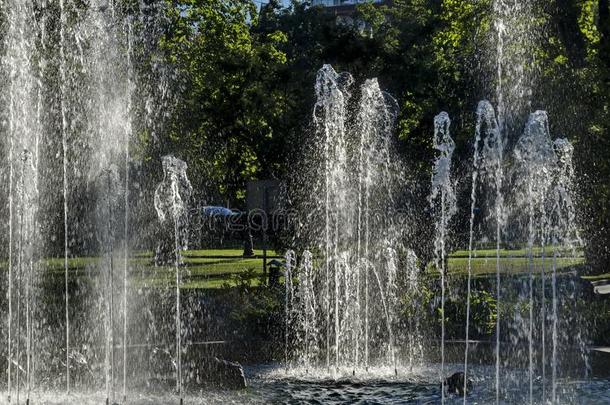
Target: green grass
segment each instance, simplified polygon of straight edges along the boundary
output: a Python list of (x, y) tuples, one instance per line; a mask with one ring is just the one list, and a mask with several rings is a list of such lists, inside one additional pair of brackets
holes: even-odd
[[(499, 252), (501, 273), (506, 274), (513, 274), (528, 273), (530, 264), (528, 248), (522, 248), (520, 249), (501, 249)], [(471, 264), (472, 274), (475, 276), (482, 276), (496, 273), (496, 256), (497, 254), (495, 249), (482, 249), (473, 252)], [(466, 250), (459, 250), (450, 254), (448, 260), (448, 273), (456, 275), (464, 275), (468, 274), (468, 260), (469, 252)], [(534, 247), (532, 250), (532, 262), (535, 272), (542, 268), (543, 263), (548, 270), (552, 269), (553, 263), (553, 246), (547, 246), (544, 250), (540, 247)], [(564, 269), (571, 266), (583, 264), (584, 258), (581, 250), (562, 250), (561, 256), (557, 257), (556, 262), (558, 270)], [(427, 269), (428, 273), (435, 273), (433, 266), (429, 265)]]
[[(255, 250), (255, 257), (243, 258), (241, 249), (208, 249), (206, 250), (191, 250), (183, 252), (184, 266), (180, 267), (183, 282), (181, 288), (191, 289), (196, 288), (219, 288), (230, 282), (239, 275), (252, 270), (250, 285), (258, 285), (263, 270), (262, 249)], [(173, 287), (175, 282), (175, 268), (171, 266), (154, 266), (152, 262), (152, 252), (141, 251), (134, 254), (129, 260), (131, 275), (136, 285), (155, 287)], [(502, 274), (511, 274), (528, 273), (529, 262), (525, 248), (516, 250), (502, 250), (500, 262)], [(68, 260), (70, 277), (94, 275), (102, 270), (100, 257), (75, 257)], [(474, 276), (482, 276), (494, 274), (496, 270), (495, 250), (478, 250), (472, 260), (472, 271)], [(468, 271), (468, 251), (456, 251), (449, 256), (448, 270), (451, 275), (464, 276)], [(64, 258), (45, 258), (43, 266), (55, 276), (62, 277), (64, 273)], [(578, 253), (576, 257), (561, 257), (557, 259), (557, 268), (560, 270), (570, 266), (581, 264), (585, 261)], [(536, 272), (542, 267), (541, 248), (535, 248), (533, 263)], [(545, 264), (550, 271), (552, 264), (552, 249), (548, 249)], [(426, 270), (428, 275), (433, 277), (438, 274), (430, 264)], [(591, 280), (609, 278), (610, 274), (600, 276), (584, 277)], [(269, 250), (267, 253), (268, 257), (279, 256), (275, 251)], [(123, 263), (122, 259), (114, 264), (122, 269)], [(0, 267), (6, 268), (6, 261)]]
[[(500, 257), (509, 257), (513, 258), (520, 257), (528, 257), (529, 253), (527, 248), (523, 248), (521, 249), (499, 249)], [(481, 249), (473, 252), (473, 257), (484, 258), (496, 257), (496, 249)], [(449, 255), (450, 258), (454, 258), (463, 257), (467, 258), (469, 254), (468, 250), (458, 250)], [(582, 257), (583, 255), (582, 250), (575, 250), (574, 252), (567, 250), (568, 251), (563, 250), (564, 256), (571, 256)], [(543, 249), (540, 247), (534, 247), (532, 250), (533, 256), (538, 257), (542, 257)], [(549, 257), (553, 255), (553, 246), (549, 246), (544, 249), (545, 256)]]
[[(243, 249), (207, 249), (203, 250), (190, 250), (182, 252), (183, 257), (191, 257), (195, 256), (199, 257), (214, 256), (230, 256), (241, 257), (243, 253)], [(255, 256), (263, 256), (263, 249), (254, 249)], [(267, 250), (267, 256), (282, 256), (277, 254), (274, 250)]]
[[(183, 252), (183, 261), (185, 265), (180, 267), (183, 282), (180, 288), (219, 288), (231, 281), (234, 276), (249, 270), (253, 271), (252, 285), (259, 285), (258, 277), (263, 271), (263, 251), (259, 249), (255, 250), (255, 257), (243, 258), (243, 249), (210, 249), (208, 250), (193, 250)], [(146, 251), (135, 252), (129, 259), (130, 272), (135, 284), (145, 286), (175, 286), (175, 266), (153, 266), (152, 252)], [(102, 266), (102, 257), (70, 257), (68, 261), (69, 277), (94, 276), (104, 270)], [(64, 277), (64, 257), (54, 257), (46, 259), (40, 263), (45, 270), (57, 277)], [(277, 254), (272, 250), (267, 251), (268, 260)], [(114, 264), (122, 270), (123, 264), (122, 258)], [(7, 269), (7, 261), (0, 262), (0, 268)], [(218, 256), (223, 258), (214, 258)]]
[[(525, 273), (529, 271), (529, 259), (525, 257), (520, 257), (510, 258), (504, 257), (500, 259), (500, 269), (503, 274), (514, 274)], [(471, 263), (472, 274), (476, 276), (495, 274), (496, 270), (496, 260), (494, 256), (493, 258), (474, 258)], [(461, 258), (450, 258), (448, 261), (448, 273), (456, 275), (466, 275), (468, 272), (468, 258)], [(557, 269), (560, 270), (572, 266), (584, 263), (584, 258), (557, 258)], [(539, 271), (542, 267), (543, 263), (543, 259), (539, 257), (535, 257), (532, 262), (535, 271)], [(544, 265), (549, 272), (553, 265), (553, 258), (549, 257), (544, 260)], [(433, 266), (428, 266), (428, 272), (434, 272)]]
[[(184, 265), (179, 268), (181, 273), (182, 281), (181, 288), (219, 288), (230, 282), (233, 277), (248, 270), (253, 270), (255, 275), (250, 285), (257, 285), (259, 279), (255, 277), (263, 273), (262, 250), (255, 250), (255, 254), (260, 256), (249, 258), (242, 258), (243, 251), (238, 249), (211, 249), (209, 250), (195, 250), (182, 252)], [(145, 252), (140, 252), (129, 260), (132, 276), (136, 285), (155, 287), (175, 287), (175, 266), (154, 266), (152, 262), (152, 255)], [(85, 257), (81, 258), (69, 258), (68, 263), (69, 270), (72, 275), (83, 275), (88, 267), (93, 267), (100, 262), (100, 258)], [(57, 275), (64, 275), (64, 264), (63, 259), (53, 258), (46, 260), (47, 268)], [(275, 251), (268, 251), (268, 256), (274, 255)], [(121, 260), (118, 266), (124, 265)], [(224, 258), (214, 258), (219, 255)]]
[[(220, 265), (215, 263), (203, 265), (189, 266), (182, 266), (178, 268), (180, 272), (182, 281), (181, 288), (191, 289), (194, 288), (219, 288), (231, 282), (233, 277), (251, 270), (250, 285), (259, 285), (258, 277), (262, 274), (262, 260), (252, 259), (239, 261), (234, 261)], [(146, 266), (135, 270), (134, 275), (134, 280), (137, 285), (155, 287), (175, 287), (175, 274), (176, 268), (172, 266)]]

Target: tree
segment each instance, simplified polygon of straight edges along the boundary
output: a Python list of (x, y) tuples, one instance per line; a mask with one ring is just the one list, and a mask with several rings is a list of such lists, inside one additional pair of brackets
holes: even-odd
[(192, 166), (193, 180), (199, 190), (214, 189), (216, 193), (202, 197), (213, 200), (223, 199), (230, 205), (239, 206), (244, 200), (244, 181), (259, 176), (267, 176), (275, 169), (269, 158), (269, 151), (279, 135), (273, 130), (273, 123), (284, 113), (283, 96), (275, 86), (274, 72), (286, 62), (286, 57), (277, 47), (287, 40), (285, 35), (278, 31), (257, 35), (250, 30), (259, 17), (253, 2), (240, 0), (220, 1), (185, 0), (172, 2), (169, 17), (171, 21), (163, 43), (169, 59), (176, 67), (181, 81), (178, 107), (162, 149), (181, 154)]

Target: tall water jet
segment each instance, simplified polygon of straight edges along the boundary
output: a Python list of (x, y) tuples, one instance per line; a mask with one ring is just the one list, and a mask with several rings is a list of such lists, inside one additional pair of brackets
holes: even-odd
[[(22, 1), (8, 1), (6, 5), (3, 57), (1, 64), (1, 72), (6, 88), (2, 95), (2, 103), (6, 108), (1, 117), (8, 125), (3, 147), (7, 151), (8, 179), (8, 235), (7, 346), (7, 402), (11, 403), (14, 391), (19, 402), (22, 387), (20, 375), (25, 374), (26, 400), (29, 400), (32, 378), (32, 332), (34, 326), (32, 322), (32, 286), (36, 281), (36, 261), (41, 242), (38, 231), (39, 199), (38, 181), (39, 167), (39, 139), (42, 133), (39, 106), (40, 88), (37, 78), (40, 60), (36, 58), (36, 32), (31, 23), (34, 12), (32, 5)], [(25, 342), (25, 361), (22, 355), (22, 342)], [(20, 322), (25, 316), (25, 332)]]
[[(53, 370), (53, 380), (44, 374), (44, 381), (56, 385), (55, 379), (61, 379), (67, 393), (85, 379), (77, 368), (90, 359), (83, 356), (78, 347), (103, 351), (109, 332), (113, 343), (118, 345), (121, 314), (123, 326), (123, 397), (127, 390), (127, 343), (128, 339), (127, 300), (129, 257), (129, 144), (133, 138), (132, 120), (138, 108), (147, 109), (153, 105), (131, 105), (135, 84), (145, 84), (139, 75), (146, 68), (133, 66), (133, 53), (144, 59), (160, 33), (141, 32), (155, 23), (154, 9), (163, 10), (162, 6), (95, 0), (84, 3), (71, 0), (49, 1), (4, 0), (1, 7), (3, 59), (0, 74), (2, 78), (2, 149), (7, 170), (8, 229), (9, 277), (7, 278), (8, 334), (4, 352), (11, 361), (7, 362), (7, 400), (23, 399), (24, 392), (36, 391), (37, 374)], [(100, 314), (76, 312), (93, 308), (91, 299), (71, 299), (89, 286), (73, 268), (83, 262), (70, 258), (89, 253), (101, 255), (100, 290), (107, 294), (108, 272), (120, 280), (117, 250), (122, 238), (124, 252), (122, 305), (116, 299), (121, 296), (120, 289), (100, 300), (116, 301), (109, 308), (100, 306)], [(113, 216), (125, 215), (122, 227), (118, 218), (100, 218), (100, 210), (106, 211), (102, 182), (97, 179), (112, 165), (118, 168), (117, 182), (124, 184), (125, 205), (113, 207)], [(45, 313), (50, 307), (38, 305), (49, 293), (42, 288), (42, 282), (49, 283), (49, 272), (38, 271), (54, 263), (44, 258), (50, 255), (62, 256), (61, 308), (53, 308), (55, 316), (50, 317)], [(82, 326), (99, 314), (114, 317), (113, 328), (103, 322), (91, 333)], [(113, 222), (116, 246), (108, 247), (105, 235), (109, 220)], [(98, 368), (102, 372), (117, 373), (121, 362), (117, 356), (115, 366)], [(111, 250), (113, 259), (112, 272), (106, 269)], [(39, 176), (45, 176), (39, 192)], [(28, 201), (26, 209), (21, 211), (22, 201)], [(133, 19), (138, 21), (134, 36)], [(30, 152), (21, 160), (24, 149)], [(134, 10), (143, 5), (147, 11)], [(165, 65), (156, 59), (156, 67)]]
[(159, 220), (163, 225), (169, 219), (173, 220), (175, 284), (175, 294), (176, 312), (175, 316), (176, 334), (176, 386), (181, 404), (183, 400), (182, 395), (182, 327), (180, 301), (180, 290), (181, 280), (180, 267), (182, 262), (180, 250), (186, 249), (188, 244), (187, 233), (188, 222), (187, 205), (192, 193), (192, 186), (186, 174), (187, 166), (186, 162), (169, 155), (162, 158), (164, 176), (163, 181), (156, 187), (154, 198), (154, 204)]
[(442, 112), (434, 118), (434, 128), (433, 147), (440, 152), (434, 163), (429, 200), (430, 206), (434, 216), (435, 224), (434, 255), (434, 262), (436, 269), (440, 272), (441, 282), (441, 368), (440, 372), (441, 386), (441, 397), (443, 404), (445, 400), (445, 315), (445, 293), (446, 261), (447, 257), (446, 246), (447, 229), (450, 221), (457, 210), (456, 202), (455, 185), (451, 178), (451, 166), (453, 152), (456, 146), (450, 135), (450, 126), (451, 122), (449, 116), (446, 112)]
[(552, 358), (551, 362), (552, 372), (552, 390), (551, 403), (556, 403), (557, 399), (558, 323), (557, 267), (557, 261), (559, 254), (567, 249), (573, 253), (575, 243), (580, 245), (580, 241), (575, 222), (575, 209), (572, 196), (573, 192), (574, 171), (572, 161), (574, 149), (571, 143), (566, 138), (558, 138), (553, 142), (554, 150), (557, 156), (557, 166), (554, 175), (553, 190), (551, 196), (552, 200), (551, 217), (551, 235), (553, 247), (552, 290)]
[(417, 262), (417, 256), (410, 248), (406, 253), (405, 265), (406, 271), (406, 283), (407, 289), (406, 294), (407, 300), (410, 310), (410, 315), (408, 318), (408, 327), (409, 331), (408, 340), (408, 359), (409, 370), (412, 371), (416, 356), (421, 360), (423, 357), (423, 348), (421, 344), (421, 333), (420, 316), (418, 316), (418, 310), (421, 304), (421, 291), (419, 277), (419, 270)]
[(289, 343), (289, 335), (290, 325), (294, 311), (294, 295), (293, 272), (296, 267), (296, 257), (293, 250), (288, 250), (285, 255), (285, 268), (284, 272), (285, 294), (285, 365), (288, 370), (289, 364), (289, 357), (288, 353)]
[[(369, 356), (369, 282), (369, 274), (373, 269), (368, 267), (371, 261), (370, 252), (370, 244), (377, 242), (371, 238), (371, 226), (375, 231), (377, 240), (381, 239), (393, 244), (390, 240), (393, 226), (387, 221), (377, 221), (371, 224), (373, 213), (378, 213), (381, 218), (391, 215), (394, 208), (393, 182), (394, 178), (393, 167), (391, 161), (391, 136), (398, 109), (397, 103), (391, 96), (380, 89), (377, 79), (367, 79), (362, 86), (358, 112), (356, 119), (357, 133), (359, 137), (358, 166), (358, 201), (357, 234), (357, 249), (356, 256), (361, 260), (358, 264), (361, 270), (356, 272), (356, 312), (360, 311), (361, 272), (364, 272), (364, 366), (368, 368)], [(355, 355), (355, 364), (358, 365), (359, 345), (360, 338), (356, 335)], [(356, 317), (356, 334), (360, 333), (359, 317)]]
[(529, 318), (528, 341), (529, 365), (529, 389), (530, 403), (533, 402), (534, 358), (534, 265), (533, 252), (534, 244), (537, 240), (543, 243), (546, 236), (547, 220), (546, 198), (551, 185), (552, 171), (556, 163), (556, 156), (553, 149), (553, 144), (550, 137), (547, 114), (543, 111), (536, 111), (530, 115), (523, 134), (518, 141), (515, 147), (514, 152), (516, 163), (516, 176), (517, 188), (520, 195), (518, 203), (525, 206), (520, 208), (524, 208), (527, 215), (527, 241), (529, 280)]
[(60, 13), (59, 30), (60, 33), (59, 46), (60, 97), (61, 128), (62, 146), (62, 163), (63, 185), (63, 211), (64, 233), (64, 278), (65, 312), (65, 340), (66, 362), (66, 393), (70, 393), (70, 339), (69, 294), (68, 255), (68, 241), (69, 237), (68, 230), (68, 132), (69, 128), (67, 106), (67, 88), (68, 78), (66, 70), (66, 36), (65, 32), (67, 22), (65, 6), (65, 0), (59, 0)]
[[(86, 40), (89, 46), (79, 54), (81, 80), (90, 87), (89, 102), (79, 118), (86, 118), (87, 144), (95, 150), (88, 163), (89, 180), (97, 186), (99, 204), (97, 213), (105, 212), (106, 217), (97, 217), (96, 226), (108, 235), (98, 242), (108, 270), (102, 282), (109, 291), (105, 294), (107, 321), (105, 342), (107, 351), (106, 366), (107, 396), (114, 402), (116, 398), (116, 380), (115, 375), (118, 371), (119, 358), (115, 356), (117, 340), (122, 340), (122, 396), (125, 401), (126, 392), (128, 324), (127, 309), (129, 253), (129, 179), (130, 161), (129, 146), (133, 136), (133, 113), (132, 100), (134, 89), (134, 69), (132, 59), (133, 48), (132, 17), (125, 8), (114, 2), (108, 3), (104, 0), (94, 0), (89, 5), (81, 23), (72, 27), (74, 37)], [(122, 279), (122, 295), (115, 292), (115, 282)], [(121, 267), (118, 253), (121, 249), (123, 262)], [(101, 182), (97, 178), (106, 180)]]
[[(469, 232), (469, 243), (468, 266), (465, 354), (464, 373), (464, 403), (466, 402), (469, 344), (469, 331), (471, 296), (472, 262), (474, 243), (474, 232), (475, 212), (483, 210), (477, 210), (477, 194), (482, 193), (484, 197), (485, 212), (479, 220), (484, 223), (483, 229), (491, 228), (485, 231), (486, 234), (492, 233), (496, 243), (496, 295), (498, 310), (496, 317), (496, 345), (495, 349), (496, 365), (495, 375), (496, 397), (496, 402), (499, 402), (500, 392), (500, 325), (499, 306), (501, 301), (500, 278), (500, 252), (501, 236), (505, 220), (504, 207), (504, 201), (502, 192), (503, 178), (503, 156), (504, 144), (499, 125), (497, 121), (493, 107), (488, 101), (480, 101), (477, 108), (477, 119), (475, 129), (475, 138), (473, 162)], [(496, 222), (493, 224), (485, 224), (485, 222)]]
[[(130, 146), (132, 131), (131, 120), (128, 120), (128, 125), (124, 133), (124, 162), (125, 166), (124, 195), (124, 241), (123, 296), (123, 403), (127, 403), (127, 360), (128, 328), (127, 290), (128, 282), (129, 258), (129, 209), (129, 196), (130, 176), (129, 172), (130, 168)], [(128, 16), (126, 21), (127, 49), (127, 93), (126, 97), (127, 101), (126, 111), (128, 115), (132, 113), (132, 99), (134, 88), (134, 75), (132, 63), (133, 43), (132, 17)]]
[(100, 195), (96, 209), (97, 216), (96, 221), (100, 230), (98, 234), (99, 243), (102, 248), (102, 264), (104, 268), (103, 279), (103, 290), (105, 330), (104, 346), (105, 350), (105, 366), (106, 402), (115, 402), (116, 396), (115, 379), (114, 375), (116, 367), (115, 356), (115, 307), (114, 303), (116, 270), (115, 257), (115, 248), (117, 240), (116, 230), (120, 221), (119, 217), (115, 214), (118, 210), (123, 192), (118, 167), (111, 165), (99, 173), (96, 182), (97, 190)]
[[(306, 217), (321, 219), (312, 225), (312, 239), (305, 242), (312, 244), (321, 257), (315, 264), (311, 255), (299, 268), (294, 296), (298, 302), (294, 305), (305, 312), (294, 317), (293, 328), (302, 334), (297, 352), (307, 353), (305, 361), (298, 363), (308, 370), (313, 367), (318, 353), (324, 354), (326, 369), (336, 375), (343, 371), (354, 373), (360, 368), (367, 370), (373, 363), (394, 364), (394, 331), (396, 300), (393, 300), (397, 265), (386, 254), (388, 247), (398, 252), (401, 248), (400, 227), (396, 220), (395, 184), (399, 175), (399, 160), (394, 153), (392, 131), (397, 109), (396, 101), (381, 90), (376, 79), (366, 80), (361, 87), (355, 115), (349, 113), (348, 103), (353, 79), (347, 74), (338, 74), (327, 64), (318, 73), (316, 85), (317, 102), (313, 113), (317, 131), (312, 156), (316, 161), (311, 175), (321, 180), (313, 182), (318, 191), (304, 196)], [(317, 262), (323, 270), (323, 277), (315, 276)], [(349, 181), (353, 174), (357, 181)], [(322, 332), (317, 339), (315, 331)]]
[(525, 18), (533, 15), (533, 5), (531, 0), (514, 1), (510, 0), (493, 0), (492, 7), (493, 29), (495, 48), (492, 52), (495, 58), (495, 91), (498, 114), (497, 120), (501, 132), (506, 136), (506, 131), (511, 131), (517, 118), (526, 112), (531, 102), (533, 72), (529, 71), (530, 67), (530, 62), (533, 58), (534, 40), (536, 30), (531, 18)]
[(316, 285), (312, 254), (308, 251), (303, 251), (299, 273), (299, 279), (298, 300), (300, 304), (300, 309), (299, 313), (302, 317), (299, 323), (301, 325), (299, 329), (303, 346), (303, 353), (299, 354), (303, 361), (303, 365), (307, 373), (314, 364), (315, 359), (318, 354), (316, 342), (319, 330), (318, 327), (318, 319), (317, 300), (315, 286)]
[(344, 193), (346, 188), (343, 184), (346, 178), (346, 152), (345, 147), (347, 103), (350, 97), (349, 88), (354, 81), (349, 74), (339, 74), (329, 65), (324, 65), (318, 72), (315, 87), (317, 101), (314, 110), (314, 121), (323, 135), (325, 165), (324, 169), (325, 197), (325, 231), (324, 253), (326, 258), (325, 267), (325, 293), (324, 297), (326, 318), (326, 366), (330, 370), (331, 342), (331, 267), (333, 263), (332, 257), (337, 257), (340, 233), (339, 228), (342, 221), (335, 217), (343, 214), (345, 210), (344, 204), (349, 200)]

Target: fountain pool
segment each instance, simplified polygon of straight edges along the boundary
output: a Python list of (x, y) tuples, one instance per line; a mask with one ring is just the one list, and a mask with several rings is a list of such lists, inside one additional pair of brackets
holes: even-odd
[[(184, 398), (185, 403), (197, 405), (209, 405), (233, 403), (264, 404), (330, 404), (353, 403), (382, 404), (432, 404), (439, 403), (441, 399), (437, 377), (439, 364), (416, 368), (412, 370), (399, 369), (396, 375), (393, 368), (371, 368), (366, 378), (359, 379), (347, 374), (334, 379), (323, 375), (313, 375), (305, 376), (296, 372), (286, 375), (281, 365), (262, 365), (245, 368), (250, 388), (242, 391), (207, 390), (203, 392), (186, 392)], [(589, 404), (606, 404), (610, 399), (610, 385), (606, 379), (594, 378), (585, 380), (573, 379), (558, 381), (558, 404), (584, 403)], [(471, 366), (470, 370), (475, 375), (473, 391), (468, 402), (483, 404), (495, 402), (495, 366)], [(33, 402), (48, 405), (72, 404), (97, 405), (103, 403), (106, 393), (89, 392), (71, 395), (41, 393), (32, 396)], [(504, 401), (512, 403), (526, 403), (529, 394), (519, 381), (527, 379), (527, 371), (514, 370), (505, 377), (506, 396)], [(137, 405), (161, 405), (177, 403), (176, 396), (134, 391), (129, 403)], [(449, 363), (445, 365), (449, 372), (463, 370), (463, 365)], [(462, 398), (457, 396), (448, 396), (445, 403), (456, 404), (462, 403)], [(535, 393), (540, 395), (542, 387), (537, 385)]]

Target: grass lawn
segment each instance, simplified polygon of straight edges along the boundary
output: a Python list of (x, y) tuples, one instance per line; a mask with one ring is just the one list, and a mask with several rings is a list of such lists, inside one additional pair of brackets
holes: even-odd
[[(242, 249), (210, 249), (208, 250), (192, 250), (183, 252), (183, 258), (184, 266), (180, 267), (183, 282), (180, 288), (219, 288), (231, 281), (234, 276), (251, 271), (251, 285), (259, 285), (258, 276), (263, 274), (263, 251), (259, 249), (254, 250), (255, 257), (244, 258)], [(129, 259), (130, 270), (136, 285), (156, 287), (171, 286), (175, 284), (175, 266), (154, 266), (152, 262), (153, 256), (152, 252), (138, 252)], [(77, 257), (67, 259), (70, 277), (89, 275), (94, 275), (98, 270), (102, 260), (100, 257)], [(64, 277), (64, 258), (49, 258), (44, 261), (44, 267), (58, 277)], [(267, 251), (268, 261), (278, 254), (271, 249)], [(115, 266), (123, 268), (122, 256), (119, 261), (115, 261)], [(0, 267), (4, 267), (7, 263), (2, 263)]]
[[(244, 252), (240, 249), (210, 249), (206, 250), (191, 250), (183, 252), (184, 265), (180, 267), (183, 282), (181, 288), (220, 288), (238, 276), (250, 278), (251, 285), (258, 285), (263, 271), (262, 249), (255, 250), (255, 257), (245, 258), (240, 255)], [(171, 266), (154, 266), (152, 262), (152, 252), (136, 252), (129, 260), (130, 271), (136, 285), (155, 287), (172, 287), (175, 282), (175, 268)], [(500, 262), (502, 274), (516, 274), (529, 272), (529, 260), (525, 249), (517, 250), (502, 250)], [(68, 259), (68, 265), (71, 277), (94, 275), (99, 271), (102, 259), (98, 257), (77, 257)], [(480, 276), (495, 274), (496, 265), (495, 250), (478, 250), (472, 260), (473, 275)], [(450, 255), (448, 262), (449, 273), (459, 276), (468, 274), (468, 251), (456, 251)], [(58, 277), (64, 277), (64, 258), (47, 258), (44, 262), (44, 267)], [(556, 260), (558, 269), (580, 264), (585, 260), (578, 251), (576, 257), (561, 257)], [(534, 248), (534, 271), (539, 272), (543, 262), (540, 248)], [(548, 249), (544, 261), (546, 268), (551, 271), (553, 261), (552, 249)], [(430, 277), (438, 274), (429, 264), (427, 272)], [(115, 260), (115, 265), (122, 270), (123, 261), (119, 254), (119, 260)], [(267, 253), (269, 261), (272, 256), (282, 256), (269, 249)], [(610, 277), (609, 275), (586, 277), (592, 280)], [(0, 267), (6, 267), (6, 262), (0, 263)]]
[[(526, 257), (501, 257), (500, 262), (501, 273), (506, 274), (514, 274), (525, 273), (529, 271), (529, 259)], [(495, 274), (496, 270), (496, 260), (494, 256), (487, 258), (473, 258), (471, 264), (472, 270), (472, 274), (476, 276)], [(449, 273), (457, 275), (467, 275), (468, 271), (468, 258), (459, 257), (454, 259), (450, 257), (448, 261), (448, 269)], [(557, 258), (557, 269), (560, 270), (572, 266), (584, 263), (584, 259), (580, 256), (575, 258)], [(543, 260), (541, 257), (535, 257), (532, 262), (535, 272), (539, 272), (543, 264), (549, 273), (553, 265), (553, 257), (548, 257)], [(430, 265), (427, 271), (434, 272)]]
[[(528, 273), (530, 263), (528, 249), (523, 248), (514, 250), (502, 249), (499, 251), (500, 261), (501, 274), (513, 274)], [(496, 273), (496, 249), (482, 249), (473, 252), (471, 264), (472, 272), (473, 276), (484, 276)], [(469, 252), (466, 250), (459, 250), (450, 254), (448, 260), (448, 273), (456, 275), (468, 275), (468, 260)], [(553, 246), (547, 246), (544, 250), (540, 247), (534, 247), (532, 250), (532, 263), (534, 267), (534, 272), (539, 272), (543, 264), (549, 273), (552, 269), (553, 263)], [(568, 267), (585, 263), (582, 250), (570, 251), (562, 251), (563, 257), (558, 256), (556, 264), (558, 270), (564, 269)], [(426, 270), (430, 273), (436, 273), (431, 263)]]
[[(499, 253), (501, 257), (509, 257), (513, 258), (520, 257), (528, 257), (529, 253), (527, 248), (523, 248), (519, 249), (500, 249)], [(473, 251), (473, 257), (482, 258), (491, 257), (496, 258), (496, 249), (481, 249)], [(450, 258), (460, 258), (462, 257), (467, 258), (469, 254), (468, 250), (458, 250), (449, 255)], [(583, 255), (582, 249), (575, 249), (574, 251), (564, 250), (564, 256), (571, 256), (582, 257)], [(543, 250), (541, 247), (534, 247), (532, 250), (533, 256), (539, 257), (542, 256)], [(553, 255), (553, 246), (547, 246), (544, 250), (545, 256), (549, 257)]]
[[(243, 249), (206, 249), (202, 250), (187, 250), (182, 253), (184, 257), (196, 257), (219, 256), (224, 256), (241, 257), (243, 253)], [(267, 256), (283, 256), (282, 252), (279, 254), (272, 250), (267, 250)], [(263, 249), (254, 249), (254, 255), (262, 257), (263, 255)]]

